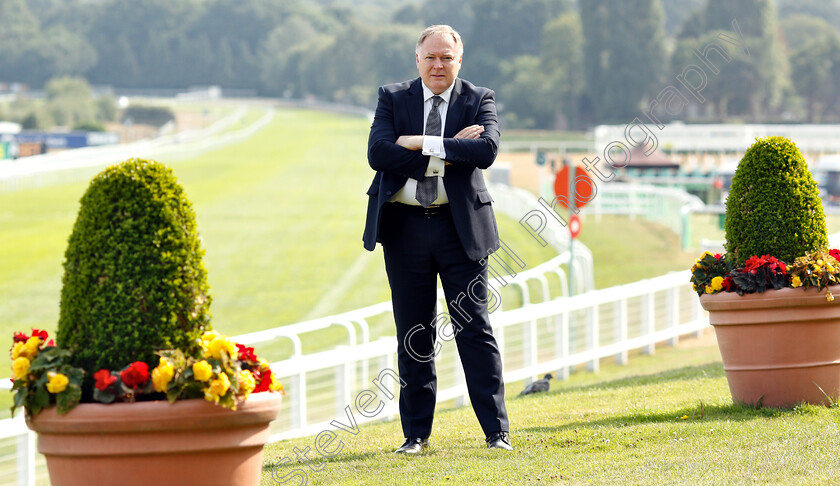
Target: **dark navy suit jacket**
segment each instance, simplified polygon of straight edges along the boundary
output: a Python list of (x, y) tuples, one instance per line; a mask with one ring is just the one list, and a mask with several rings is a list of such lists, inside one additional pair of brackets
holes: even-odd
[[(499, 238), (490, 194), (487, 190), (481, 170), (490, 167), (496, 157), (499, 143), (499, 132), (493, 91), (456, 77), (447, 110), (443, 145), (446, 153), (445, 177), (443, 181), (458, 236), (470, 260), (480, 260), (499, 248)], [(424, 175), (430, 158), (418, 150), (409, 150), (395, 144), (398, 137), (404, 135), (422, 135), (424, 126), (423, 113), (424, 100), (421, 79), (379, 87), (378, 102), (368, 141), (368, 162), (377, 172), (367, 193), (369, 197), (366, 224), (363, 238), (365, 248), (372, 251), (379, 239), (381, 210), (384, 205), (405, 183), (408, 177), (420, 180)], [(478, 139), (454, 139), (454, 135), (465, 127), (476, 124), (484, 126), (484, 131)]]

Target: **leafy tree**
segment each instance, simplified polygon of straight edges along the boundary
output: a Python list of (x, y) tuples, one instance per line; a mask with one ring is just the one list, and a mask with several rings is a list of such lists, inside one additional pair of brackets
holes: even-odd
[(819, 122), (832, 111), (837, 115), (838, 101), (840, 97), (840, 35), (833, 33), (817, 36), (799, 49), (791, 52), (792, 80), (796, 91), (804, 100), (808, 122), (813, 123)]
[(464, 40), (470, 60), (470, 74), (469, 79), (480, 84), (490, 86), (498, 86), (507, 80), (500, 76), (503, 62), (513, 62), (515, 57), (522, 55), (539, 56), (542, 43), (542, 34), (545, 23), (556, 17), (566, 9), (565, 2), (558, 0), (524, 0), (513, 2), (506, 0), (472, 0), (470, 3), (473, 13), (472, 29), (469, 36)]
[(779, 19), (786, 19), (793, 16), (800, 15), (806, 15), (817, 18), (823, 19), (831, 25), (840, 25), (840, 0), (776, 0)]
[[(374, 72), (374, 79), (376, 84), (382, 84), (410, 79), (417, 76), (417, 71), (415, 57), (415, 49), (418, 33), (416, 28), (407, 26), (391, 26), (374, 32), (372, 44), (377, 54), (372, 62), (372, 68)], [(465, 72), (469, 73), (469, 62), (463, 68)], [(375, 95), (374, 91), (370, 90), (371, 96)]]
[(98, 57), (97, 52), (85, 37), (62, 26), (55, 26), (43, 32), (38, 44), (37, 56), (43, 69), (42, 79), (58, 76), (83, 76), (96, 65)]
[(658, 0), (630, 0), (622, 2), (612, 2), (608, 0), (590, 0), (580, 3), (584, 42), (584, 71), (586, 76), (587, 96), (594, 109), (597, 122), (628, 122), (635, 117), (643, 99), (654, 94), (661, 84), (665, 65), (665, 52), (662, 8)]
[(680, 28), (684, 24), (687, 17), (702, 9), (706, 0), (666, 0), (662, 4), (664, 15), (664, 24), (665, 30), (668, 36), (675, 35)]
[(301, 16), (294, 16), (287, 19), (268, 34), (258, 49), (259, 62), (261, 66), (260, 75), (263, 87), (267, 93), (278, 95), (291, 94), (295, 89), (296, 72), (290, 64), (290, 58), (295, 49), (308, 43), (318, 36), (318, 32), (311, 22)]
[[(419, 4), (407, 4), (397, 9), (392, 16), (392, 22), (399, 24), (419, 25), (421, 23), (420, 19), (422, 19), (422, 6)], [(463, 3), (459, 3), (459, 5), (463, 5)]]
[(583, 93), (584, 87), (583, 64), (583, 36), (581, 27), (580, 16), (575, 12), (568, 12), (546, 24), (543, 33), (543, 44), (541, 50), (540, 58), (542, 69), (552, 76), (552, 88), (556, 91), (558, 105), (554, 107), (555, 114), (553, 122), (548, 127), (565, 129), (581, 127), (579, 100)]
[(793, 15), (780, 21), (779, 24), (783, 37), (783, 44), (786, 46), (788, 53), (801, 49), (806, 44), (818, 37), (826, 37), (838, 34), (838, 30), (822, 18), (804, 14)]
[(28, 75), (31, 66), (29, 57), (35, 46), (35, 42), (40, 34), (40, 26), (38, 20), (28, 9), (25, 0), (0, 0), (0, 50), (0, 79), (14, 81), (33, 82), (32, 77)]
[[(771, 0), (744, 0), (737, 2), (722, 0), (708, 0), (705, 8), (687, 19), (681, 31), (671, 62), (672, 67), (678, 74), (685, 66), (695, 63), (691, 49), (702, 49), (711, 42), (715, 42), (725, 48), (732, 59), (719, 73), (710, 76), (707, 87), (701, 95), (711, 100), (719, 119), (723, 120), (730, 115), (748, 115), (754, 120), (761, 120), (781, 104), (782, 94), (789, 86), (788, 62), (783, 50), (776, 27), (775, 14)], [(733, 30), (735, 21), (749, 53), (744, 51), (740, 45), (736, 46), (721, 41), (718, 35), (722, 34), (735, 39), (741, 37)]]
[(46, 104), (46, 109), (57, 124), (65, 126), (72, 126), (77, 124), (96, 121), (96, 110), (92, 98), (90, 86), (86, 80), (82, 78), (63, 77), (50, 80), (45, 86)]
[(502, 74), (508, 81), (499, 88), (499, 99), (502, 104), (504, 119), (511, 128), (543, 128), (552, 127), (556, 107), (559, 103), (558, 96), (552, 77), (543, 70), (539, 58), (535, 56), (517, 56), (513, 60), (504, 62), (502, 66)]
[(176, 2), (168, 0), (138, 0), (134, 2), (126, 2), (119, 0), (110, 0), (103, 4), (100, 14), (91, 25), (90, 42), (98, 48), (99, 62), (88, 74), (93, 83), (114, 84), (124, 87), (173, 87), (171, 72), (178, 72), (191, 67), (189, 53), (174, 52), (176, 45), (172, 40), (194, 22), (201, 11), (199, 0), (183, 0)]
[[(475, 14), (473, 4), (475, 0), (470, 1), (456, 0), (425, 0), (420, 11), (420, 16), (414, 18), (420, 20), (424, 27), (430, 25), (441, 24), (445, 24), (449, 25), (458, 31), (464, 41), (472, 39), (473, 27), (475, 20)], [(479, 29), (483, 26), (475, 26)]]

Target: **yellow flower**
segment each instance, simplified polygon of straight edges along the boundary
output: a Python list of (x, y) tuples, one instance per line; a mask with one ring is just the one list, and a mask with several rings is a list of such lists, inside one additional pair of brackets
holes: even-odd
[(710, 286), (706, 286), (705, 288), (705, 292), (706, 294), (710, 294), (714, 292), (714, 289)]
[(56, 394), (63, 392), (66, 388), (69, 382), (69, 380), (67, 376), (63, 374), (54, 372), (48, 372), (47, 376), (48, 376), (47, 390), (51, 393)]
[(799, 276), (793, 276), (791, 280), (791, 285), (793, 288), (797, 288), (801, 286), (802, 285), (801, 280)]
[(692, 287), (693, 291), (695, 291), (696, 293), (697, 289), (696, 284), (692, 282)]
[(682, 420), (687, 420), (689, 417), (686, 415), (684, 415), (679, 418)]
[(21, 356), (23, 352), (25, 344), (19, 341), (14, 343), (12, 348), (11, 351), (11, 356), (12, 360), (14, 360)]
[(834, 297), (832, 293), (829, 291), (827, 291), (826, 295), (826, 299), (829, 303), (830, 302), (834, 301)]
[(193, 374), (196, 380), (203, 382), (207, 381), (212, 377), (213, 373), (212, 366), (207, 361), (203, 360), (198, 362), (197, 362), (192, 365)]
[(831, 264), (827, 264), (826, 266), (826, 270), (831, 273), (834, 273), (835, 269)]
[(215, 331), (207, 331), (201, 336), (202, 341), (210, 342), (219, 337), (219, 334)]
[(240, 395), (247, 398), (249, 394), (253, 391), (256, 386), (256, 381), (251, 371), (247, 370), (242, 370), (239, 375)]
[(711, 282), (711, 286), (715, 291), (719, 291), (723, 289), (723, 288), (722, 284), (724, 280), (722, 276), (718, 276), (713, 278)]
[(205, 389), (205, 400), (212, 401), (218, 403), (219, 399), (226, 394), (230, 387), (230, 381), (226, 373), (220, 373), (217, 379), (211, 381), (209, 387)]
[(699, 256), (696, 260), (698, 263), (707, 256), (712, 256), (712, 253), (708, 251), (704, 251), (704, 253)]
[(13, 374), (12, 379), (22, 379), (26, 381), (30, 365), (30, 362), (28, 358), (21, 356), (13, 360), (13, 368), (12, 366)]
[(156, 368), (153, 369), (151, 375), (154, 388), (156, 392), (165, 392), (168, 385), (174, 376), (174, 367), (161, 357), (159, 364)]
[(822, 266), (824, 263), (825, 262), (821, 259), (819, 259), (816, 261), (816, 265), (818, 266)]
[(269, 386), (269, 390), (273, 392), (280, 392), (284, 391), (282, 383), (278, 380), (275, 374), (271, 374), (271, 382)]
[(41, 342), (40, 338), (36, 336), (33, 336), (28, 339), (24, 345), (23, 349), (19, 355), (29, 358), (34, 358), (38, 353)]
[(231, 341), (223, 337), (218, 337), (209, 342), (205, 355), (206, 357), (208, 352), (213, 358), (220, 359), (222, 351), (227, 351), (229, 356), (233, 356), (236, 352), (236, 345)]
[(214, 331), (206, 331), (201, 337), (200, 345), (203, 351), (204, 351), (203, 356), (206, 357), (211, 357), (208, 347), (209, 343), (215, 339), (220, 335)]

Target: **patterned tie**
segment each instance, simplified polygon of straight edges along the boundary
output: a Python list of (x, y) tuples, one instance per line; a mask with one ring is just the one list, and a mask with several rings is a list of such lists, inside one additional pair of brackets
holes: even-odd
[[(429, 207), (437, 197), (438, 176), (434, 176), (424, 177), (418, 181), (415, 195), (415, 199), (424, 207)], [(425, 135), (437, 136), (441, 136), (441, 120), (438, 108), (443, 99), (436, 95), (432, 97), (433, 104), (427, 119), (425, 131)]]

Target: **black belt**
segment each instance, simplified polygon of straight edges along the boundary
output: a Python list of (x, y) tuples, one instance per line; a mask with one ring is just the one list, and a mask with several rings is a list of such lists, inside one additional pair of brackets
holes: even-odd
[(395, 207), (402, 211), (421, 214), (428, 216), (442, 214), (449, 211), (449, 204), (435, 205), (430, 205), (429, 207), (425, 208), (419, 205), (411, 205), (398, 202), (391, 203)]

